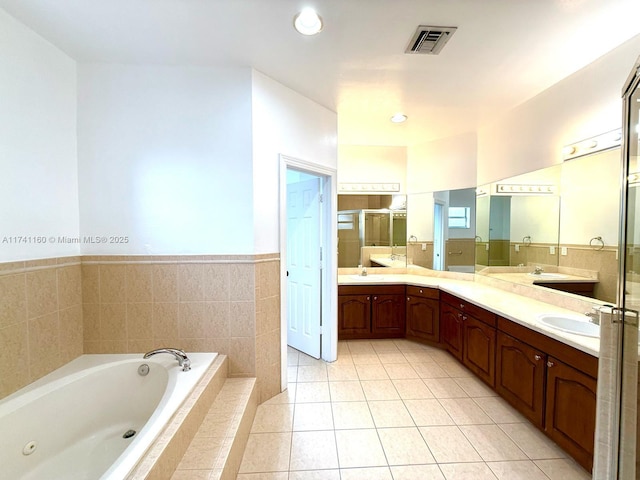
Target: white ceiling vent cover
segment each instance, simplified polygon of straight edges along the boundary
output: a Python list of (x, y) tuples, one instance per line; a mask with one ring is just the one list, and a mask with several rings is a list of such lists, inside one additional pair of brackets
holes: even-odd
[(421, 25), (417, 29), (404, 53), (411, 54), (428, 54), (435, 55), (439, 54), (442, 49), (457, 29), (457, 27), (448, 27), (428, 26)]

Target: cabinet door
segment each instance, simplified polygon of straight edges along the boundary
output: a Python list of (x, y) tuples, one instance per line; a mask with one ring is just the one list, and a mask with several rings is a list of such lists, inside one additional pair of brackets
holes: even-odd
[(406, 336), (409, 338), (414, 338), (426, 340), (433, 342), (439, 342), (439, 300), (425, 298), (417, 296), (407, 296), (406, 310)]
[(463, 363), (480, 378), (492, 387), (495, 385), (495, 355), (496, 329), (470, 316), (462, 314), (463, 328)]
[(440, 316), (440, 330), (441, 340), (446, 346), (448, 351), (459, 360), (462, 361), (463, 349), (462, 313), (456, 309), (445, 303), (441, 303)]
[(542, 352), (535, 349), (501, 332), (497, 332), (496, 380), (496, 388), (497, 392), (537, 426), (542, 427), (544, 418), (544, 388), (546, 355)]
[(375, 337), (381, 338), (404, 337), (405, 331), (405, 308), (404, 295), (390, 295), (380, 294), (372, 296), (372, 307), (371, 318), (372, 332)]
[(371, 335), (371, 297), (368, 295), (338, 295), (338, 335), (339, 339), (367, 338)]
[(586, 469), (590, 472), (593, 464), (594, 440), (596, 412), (596, 380), (550, 356), (547, 363), (547, 391), (545, 431), (553, 440), (570, 454)]

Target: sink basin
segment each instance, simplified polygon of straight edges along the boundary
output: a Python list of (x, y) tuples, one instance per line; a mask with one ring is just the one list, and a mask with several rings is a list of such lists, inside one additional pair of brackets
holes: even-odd
[(579, 315), (545, 314), (541, 314), (538, 318), (541, 323), (549, 327), (562, 331), (579, 335), (597, 338), (600, 336), (600, 326), (590, 322), (588, 317)]
[(381, 275), (370, 274), (366, 276), (358, 275), (351, 275), (350, 278), (360, 281), (365, 282), (374, 282), (381, 281), (385, 279), (385, 276)]
[(539, 274), (531, 273), (529, 273), (530, 276), (535, 277), (542, 279), (562, 279), (567, 278), (567, 276), (562, 274), (554, 273), (547, 273), (543, 272)]

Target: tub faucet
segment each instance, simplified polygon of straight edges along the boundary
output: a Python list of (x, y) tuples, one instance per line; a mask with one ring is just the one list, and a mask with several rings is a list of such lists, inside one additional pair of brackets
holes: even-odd
[(539, 275), (544, 271), (542, 267), (538, 266), (536, 266), (534, 272), (531, 273), (538, 275)]
[(145, 359), (149, 358), (154, 355), (163, 353), (167, 353), (173, 355), (176, 359), (184, 371), (189, 371), (191, 368), (191, 361), (183, 350), (172, 348), (159, 348), (146, 353), (143, 357)]

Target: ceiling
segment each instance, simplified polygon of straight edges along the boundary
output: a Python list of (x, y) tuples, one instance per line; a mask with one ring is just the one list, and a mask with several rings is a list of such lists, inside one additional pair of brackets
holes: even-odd
[[(503, 112), (523, 102), (639, 33), (640, 0), (395, 0), (0, 0), (0, 7), (79, 62), (143, 64), (250, 66), (338, 113), (338, 140), (342, 144), (411, 145), (476, 129)], [(404, 54), (411, 37), (419, 24), (459, 27), (438, 56)], [(293, 15), (306, 6), (314, 6), (325, 21), (324, 31), (313, 37), (303, 37), (292, 28)], [(398, 110), (409, 115), (405, 124), (392, 124), (388, 118)]]

